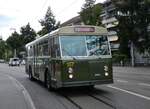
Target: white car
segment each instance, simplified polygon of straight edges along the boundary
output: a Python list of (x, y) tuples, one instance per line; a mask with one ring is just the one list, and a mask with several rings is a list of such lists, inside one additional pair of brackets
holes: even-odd
[(10, 58), (9, 65), (10, 66), (19, 66), (20, 64), (19, 58)]
[(0, 59), (0, 63), (4, 63), (6, 61), (4, 59)]

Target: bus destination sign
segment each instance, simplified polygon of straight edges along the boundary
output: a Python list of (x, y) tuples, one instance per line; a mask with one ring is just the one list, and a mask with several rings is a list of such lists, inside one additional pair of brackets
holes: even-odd
[(93, 27), (75, 27), (74, 30), (76, 32), (95, 32), (95, 28)]

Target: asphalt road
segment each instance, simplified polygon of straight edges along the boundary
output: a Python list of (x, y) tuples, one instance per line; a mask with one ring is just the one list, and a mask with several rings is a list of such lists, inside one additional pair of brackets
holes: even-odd
[(50, 92), (45, 88), (41, 82), (37, 81), (30, 81), (27, 74), (25, 74), (24, 66), (16, 67), (10, 67), (6, 64), (0, 64), (0, 109), (150, 109), (150, 68), (138, 67), (134, 68), (128, 67), (115, 67), (113, 68), (114, 72), (114, 84), (106, 85), (96, 85), (94, 90), (89, 90), (86, 88), (67, 88), (54, 92)]

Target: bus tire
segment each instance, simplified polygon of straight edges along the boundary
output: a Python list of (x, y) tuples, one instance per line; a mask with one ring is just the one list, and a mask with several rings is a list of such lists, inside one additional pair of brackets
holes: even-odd
[(29, 72), (28, 75), (30, 80), (33, 81), (34, 79), (32, 74), (32, 70), (30, 66), (29, 68)]

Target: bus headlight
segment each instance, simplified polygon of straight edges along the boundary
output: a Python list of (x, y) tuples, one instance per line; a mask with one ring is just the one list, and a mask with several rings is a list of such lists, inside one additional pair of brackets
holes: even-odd
[(105, 72), (105, 76), (108, 76), (110, 74), (107, 72)]
[(68, 69), (68, 73), (73, 73), (73, 68), (69, 67)]
[(69, 74), (69, 78), (72, 79), (73, 78), (73, 74)]

